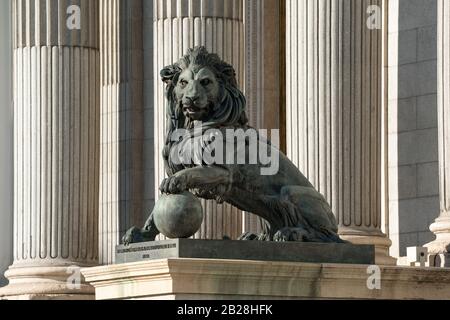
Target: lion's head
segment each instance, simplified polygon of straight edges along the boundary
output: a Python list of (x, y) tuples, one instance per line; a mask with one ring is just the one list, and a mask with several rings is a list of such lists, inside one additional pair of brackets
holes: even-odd
[(234, 68), (220, 59), (217, 54), (209, 54), (204, 46), (191, 49), (175, 64), (164, 68), (161, 72), (162, 79), (167, 85), (167, 98), (169, 102), (169, 114), (172, 130), (189, 127), (196, 121), (202, 121), (203, 127), (232, 126), (242, 126), (248, 122), (245, 112), (245, 98), (238, 87)]

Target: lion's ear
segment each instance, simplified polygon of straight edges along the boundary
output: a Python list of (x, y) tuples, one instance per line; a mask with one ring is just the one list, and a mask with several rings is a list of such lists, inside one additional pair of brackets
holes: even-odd
[(176, 79), (178, 74), (182, 71), (181, 70), (178, 65), (171, 65), (162, 69), (160, 73), (161, 77), (161, 80), (168, 86), (169, 86), (173, 85), (174, 79)]

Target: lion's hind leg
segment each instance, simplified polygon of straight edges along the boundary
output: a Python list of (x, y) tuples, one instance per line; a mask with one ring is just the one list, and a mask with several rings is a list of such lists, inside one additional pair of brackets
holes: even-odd
[(259, 233), (260, 234), (250, 232), (246, 232), (239, 237), (238, 240), (243, 241), (270, 241), (270, 235), (267, 233), (263, 233), (265, 232)]
[(313, 188), (298, 186), (287, 186), (282, 189), (280, 195), (283, 202), (287, 205), (290, 219), (293, 222), (277, 232), (276, 237), (279, 241), (295, 241), (318, 242), (343, 242), (337, 234), (337, 224), (330, 207), (323, 196)]
[(311, 235), (309, 231), (302, 227), (287, 227), (280, 230), (274, 235), (273, 240), (277, 242), (291, 242), (289, 241), (298, 242), (306, 242), (310, 241), (311, 237)]

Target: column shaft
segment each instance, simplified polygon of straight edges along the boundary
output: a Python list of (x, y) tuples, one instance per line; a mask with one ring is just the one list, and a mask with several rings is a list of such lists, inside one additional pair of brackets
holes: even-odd
[(299, 1), (287, 0), (287, 143), (288, 155), (313, 184), (328, 200), (338, 220), (342, 237), (356, 243), (375, 244), (377, 248), (377, 263), (393, 264), (393, 259), (388, 256), (390, 241), (381, 231), (381, 224), (382, 114), (382, 30), (367, 28), (367, 10), (370, 5), (382, 6), (382, 0), (317, 0)]
[(439, 153), (439, 168), (440, 190), (440, 215), (430, 227), (430, 230), (436, 234), (436, 240), (428, 244), (429, 252), (433, 254), (445, 254), (445, 260), (442, 264), (446, 266), (450, 265), (450, 51), (450, 2), (443, 0), (438, 0), (438, 121)]
[(14, 88), (15, 128), (14, 157), (15, 161), (14, 184), (14, 262), (6, 274), (11, 284), (1, 291), (0, 295), (44, 295), (71, 294), (81, 296), (93, 292), (88, 285), (81, 285), (80, 289), (72, 290), (67, 286), (68, 266), (92, 266), (98, 264), (98, 236), (99, 104), (98, 0), (80, 0), (75, 8), (70, 1), (49, 0), (45, 1), (18, 0), (13, 2), (14, 30)]
[[(165, 175), (162, 157), (162, 150), (164, 145), (166, 130), (166, 103), (164, 95), (164, 86), (160, 80), (159, 71), (165, 66), (170, 65), (177, 61), (192, 47), (202, 45), (206, 47), (209, 52), (216, 53), (223, 59), (234, 66), (236, 70), (238, 82), (243, 86), (244, 80), (244, 45), (243, 4), (242, 0), (154, 0), (154, 56), (155, 88), (155, 182), (156, 198), (159, 198), (159, 186)], [(205, 221), (200, 230), (194, 237), (205, 239), (220, 239), (225, 235), (236, 239), (242, 232), (242, 213), (228, 204), (219, 205), (214, 201), (204, 201)]]

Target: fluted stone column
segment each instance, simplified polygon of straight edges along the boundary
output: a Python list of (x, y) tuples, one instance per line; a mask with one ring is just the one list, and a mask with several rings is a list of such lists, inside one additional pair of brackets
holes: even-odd
[(101, 120), (100, 175), (99, 243), (100, 247), (99, 258), (101, 264), (112, 264), (115, 260), (115, 247), (126, 230), (132, 226), (143, 226), (145, 219), (145, 215), (150, 208), (143, 208), (143, 147), (144, 133), (143, 92), (143, 0), (100, 0), (100, 48), (101, 92), (100, 97)]
[(90, 286), (82, 283), (78, 286), (79, 276), (76, 267), (97, 265), (98, 259), (98, 228), (99, 120), (99, 71), (98, 0), (80, 0), (73, 6), (74, 1), (62, 0), (35, 1), (31, 0), (15, 0), (13, 4), (14, 34), (14, 107), (15, 111), (14, 152), (14, 263), (5, 274), (11, 284), (0, 291), (0, 296), (21, 296), (25, 298), (63, 296), (81, 298), (89, 298), (93, 292)]
[[(216, 53), (227, 62), (232, 64), (236, 68), (238, 82), (242, 87), (244, 80), (244, 49), (243, 0), (154, 0), (154, 55), (155, 87), (155, 180), (156, 198), (160, 197), (159, 186), (165, 175), (162, 154), (166, 123), (166, 103), (164, 95), (164, 86), (160, 79), (159, 72), (163, 67), (172, 64), (177, 61), (192, 47), (202, 45), (206, 47), (209, 52)], [(212, 239), (220, 239), (225, 235), (235, 238), (242, 234), (242, 212), (228, 205), (218, 205), (213, 201), (204, 201), (205, 221), (195, 238)]]
[(441, 257), (439, 265), (448, 267), (450, 264), (450, 3), (445, 0), (438, 0), (438, 121), (439, 153), (440, 202), (440, 215), (430, 227), (430, 230), (436, 234), (436, 240), (426, 245), (430, 253), (434, 255), (439, 254)]
[(381, 215), (382, 129), (382, 31), (378, 29), (368, 29), (367, 24), (369, 5), (382, 6), (382, 0), (361, 1), (357, 0), (311, 0), (305, 1), (287, 0), (287, 143), (288, 155), (313, 184), (328, 200), (338, 220), (341, 237), (357, 244), (374, 244), (376, 248), (376, 260), (378, 264), (392, 264), (396, 261), (388, 255), (388, 251), (391, 241), (381, 232)]

